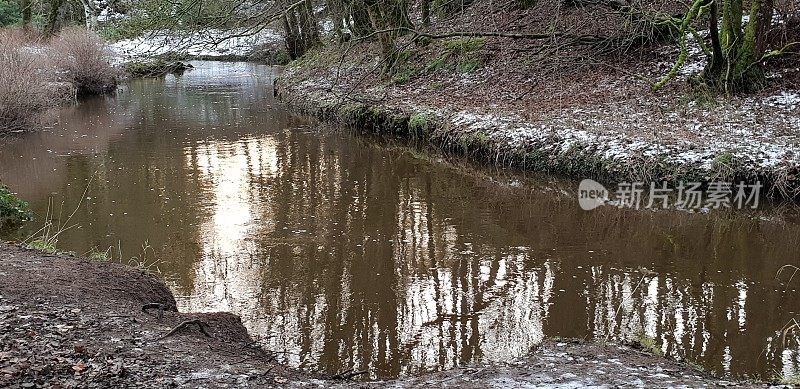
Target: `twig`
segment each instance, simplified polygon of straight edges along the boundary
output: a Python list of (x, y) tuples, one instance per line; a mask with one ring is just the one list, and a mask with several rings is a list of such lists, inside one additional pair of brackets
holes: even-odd
[(353, 378), (354, 377), (368, 373), (368, 370), (357, 371), (353, 371), (353, 369), (351, 369), (344, 372), (335, 375), (330, 378), (332, 379), (349, 380)]

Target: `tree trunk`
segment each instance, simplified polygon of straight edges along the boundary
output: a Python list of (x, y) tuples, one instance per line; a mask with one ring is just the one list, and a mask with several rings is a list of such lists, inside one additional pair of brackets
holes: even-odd
[(724, 56), (720, 40), (719, 28), (718, 25), (719, 13), (717, 1), (712, 1), (710, 5), (709, 16), (709, 33), (712, 45), (712, 56), (709, 62), (708, 61), (706, 72), (712, 74), (720, 74), (723, 64)]
[(756, 51), (759, 53), (763, 53), (767, 50), (768, 46), (769, 31), (771, 28), (774, 9), (774, 0), (761, 0), (761, 4), (758, 13), (756, 29)]
[(413, 28), (413, 24), (410, 19), (409, 14), (409, 9), (407, 0), (390, 0), (382, 2), (388, 11), (384, 14), (390, 19), (387, 21), (389, 25), (396, 27)]
[(80, 0), (81, 3), (84, 9), (85, 19), (85, 24), (87, 29), (91, 31), (96, 31), (98, 27), (98, 18), (100, 11), (94, 0)]
[(302, 56), (303, 51), (298, 29), (298, 24), (296, 20), (294, 10), (288, 10), (283, 17), (283, 22), (286, 35), (285, 41), (288, 54), (290, 59), (294, 60)]
[(22, 24), (25, 29), (29, 29), (32, 19), (32, 5), (31, 0), (21, 0), (20, 5), (22, 13)]
[[(382, 11), (388, 8), (384, 6), (387, 1), (369, 0), (364, 3), (366, 3), (372, 26), (375, 31), (388, 30), (394, 27), (391, 22), (394, 21)], [(384, 62), (384, 72), (388, 73), (392, 68), (396, 59), (395, 40), (397, 32), (391, 31), (382, 33), (378, 36), (381, 47), (382, 55)]]
[[(296, 59), (304, 55), (308, 49), (321, 44), (319, 33), (316, 21), (314, 17), (310, 1), (306, 1), (297, 5), (291, 9), (287, 9), (282, 19), (286, 34), (285, 43), (290, 59)], [(289, 7), (284, 0), (281, 6)]]
[(345, 15), (346, 15), (344, 3), (340, 0), (329, 0), (328, 3), (330, 15), (333, 23), (334, 32), (338, 42), (342, 42), (346, 39), (344, 37), (345, 23)]
[(706, 85), (716, 90), (727, 93), (752, 92), (763, 88), (766, 84), (766, 80), (763, 67), (760, 61), (767, 44), (766, 37), (772, 18), (773, 0), (755, 0), (751, 1), (750, 18), (745, 28), (742, 28), (743, 0), (727, 0), (724, 4), (721, 31), (717, 25), (717, 12), (716, 1), (711, 3), (709, 28), (712, 42), (712, 53), (703, 75), (703, 79)]
[(47, 15), (46, 23), (43, 31), (44, 35), (49, 37), (55, 35), (57, 28), (59, 12), (65, 0), (49, 0), (49, 11)]
[(312, 4), (310, 0), (307, 0), (298, 7), (299, 19), (301, 23), (300, 28), (303, 47), (303, 53), (314, 47), (320, 46), (321, 42), (317, 22), (313, 12)]
[(352, 18), (351, 33), (356, 37), (367, 35), (373, 31), (367, 7), (364, 0), (352, 0), (350, 3), (350, 11)]
[(422, 8), (422, 22), (424, 26), (428, 26), (429, 25), (431, 21), (430, 16), (431, 10), (432, 0), (421, 0), (422, 2), (421, 6)]

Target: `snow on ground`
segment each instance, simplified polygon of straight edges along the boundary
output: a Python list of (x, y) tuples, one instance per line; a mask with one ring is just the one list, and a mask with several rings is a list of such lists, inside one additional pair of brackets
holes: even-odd
[[(283, 37), (275, 30), (265, 29), (253, 34), (247, 34), (243, 31), (226, 31), (214, 29), (195, 31), (157, 31), (137, 38), (119, 41), (110, 45), (115, 53), (124, 60), (128, 59), (143, 58), (170, 53), (186, 54), (190, 56), (218, 57), (231, 56), (246, 56), (251, 54), (256, 47), (264, 45), (276, 45), (282, 43)], [(245, 36), (236, 36), (238, 33)]]
[(779, 95), (773, 96), (768, 97), (764, 99), (765, 103), (771, 106), (776, 107), (783, 107), (787, 109), (794, 110), (800, 106), (800, 91), (782, 91)]
[[(655, 387), (670, 388), (763, 387), (763, 385), (735, 382), (715, 378), (705, 373), (689, 368), (674, 361), (623, 345), (613, 344), (596, 344), (571, 340), (549, 340), (536, 347), (530, 356), (504, 363), (490, 364), (473, 364), (446, 371), (399, 378), (395, 380), (371, 382), (343, 383), (327, 382), (325, 386), (337, 389), (347, 389), (355, 387), (370, 389), (387, 388), (448, 388), (471, 389), (502, 388), (521, 389), (613, 388), (626, 387), (640, 388)], [(290, 382), (290, 387), (301, 387)]]
[[(399, 108), (410, 113), (424, 113), (452, 129), (457, 129), (456, 137), (471, 134), (477, 139), (490, 139), (497, 154), (524, 155), (532, 151), (556, 161), (565, 162), (579, 154), (590, 159), (601, 159), (606, 166), (619, 172), (650, 174), (648, 166), (671, 166), (686, 172), (692, 171), (715, 177), (719, 161), (732, 160), (747, 172), (761, 174), (800, 166), (800, 156), (797, 152), (800, 139), (800, 91), (788, 90), (765, 97), (752, 96), (721, 100), (710, 106), (692, 102), (665, 107), (664, 101), (653, 96), (598, 104), (575, 106), (537, 116), (523, 115), (508, 109), (489, 109), (462, 104), (457, 101), (431, 106), (416, 104), (414, 97), (388, 103), (387, 108)], [(329, 92), (332, 85), (330, 79), (318, 75), (307, 79), (301, 77), (289, 86), (290, 94), (303, 100), (330, 103), (342, 102), (343, 97)], [(380, 101), (374, 97), (384, 92), (365, 90), (364, 99)], [(287, 79), (294, 79), (294, 69), (289, 69), (285, 75)], [(636, 180), (644, 177), (629, 177)]]

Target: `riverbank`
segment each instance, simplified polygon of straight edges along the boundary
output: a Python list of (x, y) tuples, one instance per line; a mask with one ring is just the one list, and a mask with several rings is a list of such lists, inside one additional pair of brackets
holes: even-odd
[(269, 353), (255, 347), (238, 317), (228, 313), (210, 313), (196, 314), (176, 312), (174, 298), (163, 282), (141, 270), (119, 264), (53, 255), (0, 243), (0, 274), (4, 280), (0, 286), (0, 387), (143, 387), (269, 385), (292, 379), (296, 375), (276, 363)]
[(349, 380), (360, 375), (349, 372), (326, 379), (293, 371), (275, 362), (272, 355), (255, 345), (237, 316), (227, 313), (181, 313), (175, 311), (175, 299), (165, 284), (143, 270), (119, 264), (48, 254), (0, 242), (0, 273), (4, 280), (0, 287), (0, 385), (14, 387), (176, 387), (399, 387), (536, 387), (597, 385), (674, 386), (707, 387), (745, 384), (717, 379), (680, 363), (628, 346), (565, 340), (547, 340), (524, 359), (489, 365), (475, 365), (423, 376), (368, 383)]
[[(716, 97), (691, 91), (687, 79), (703, 70), (703, 55), (698, 43), (690, 40), (687, 60), (675, 79), (660, 92), (651, 92), (651, 84), (667, 72), (680, 52), (676, 44), (657, 44), (609, 54), (585, 49), (537, 57), (530, 55), (543, 45), (510, 38), (487, 37), (405, 41), (397, 48), (404, 63), (390, 73), (384, 72), (377, 43), (356, 42), (353, 46), (325, 47), (290, 64), (277, 84), (277, 95), (296, 110), (367, 131), (398, 134), (422, 139), (444, 149), (501, 166), (510, 166), (608, 182), (637, 181), (762, 181), (765, 191), (777, 197), (793, 198), (800, 194), (800, 156), (796, 152), (800, 137), (800, 71), (796, 57), (770, 64), (770, 85), (757, 95)], [(431, 33), (445, 35), (449, 32), (491, 30), (496, 22), (513, 28), (528, 28), (543, 23), (534, 12), (501, 13), (489, 2), (476, 2), (464, 14), (431, 26)]]

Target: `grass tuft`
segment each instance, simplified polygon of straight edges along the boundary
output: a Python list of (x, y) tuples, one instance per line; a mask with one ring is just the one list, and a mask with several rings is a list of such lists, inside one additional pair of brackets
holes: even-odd
[(57, 244), (57, 239), (35, 239), (26, 245), (26, 248), (40, 251), (51, 254), (56, 254), (58, 251), (56, 246)]

